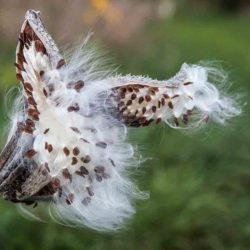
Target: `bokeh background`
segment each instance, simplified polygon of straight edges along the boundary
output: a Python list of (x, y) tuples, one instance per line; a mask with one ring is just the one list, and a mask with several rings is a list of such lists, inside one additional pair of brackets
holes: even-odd
[(32, 8), (41, 10), (46, 26), (61, 47), (73, 45), (91, 30), (95, 32), (95, 39), (101, 47), (108, 51), (122, 73), (127, 73), (148, 75), (154, 78), (165, 79), (173, 75), (183, 62), (196, 63), (201, 60), (218, 61), (229, 74), (232, 84), (231, 93), (241, 93), (243, 114), (228, 125), (221, 127), (212, 125), (207, 129), (190, 135), (171, 129), (164, 125), (137, 130), (130, 129), (130, 140), (136, 144), (144, 157), (151, 158), (142, 164), (137, 177), (139, 187), (150, 192), (150, 199), (136, 202), (137, 212), (124, 229), (116, 233), (100, 233), (87, 229), (76, 229), (50, 223), (41, 223), (26, 219), (18, 212), (15, 205), (3, 200), (0, 201), (0, 249), (26, 249), (60, 249), (117, 250), (147, 250), (152, 249), (191, 250), (195, 249), (238, 250), (250, 249), (250, 127), (249, 107), (247, 103), (250, 96), (250, 0), (98, 0), (68, 0), (62, 1), (0, 0), (0, 114), (1, 146), (4, 142), (9, 109), (6, 105), (6, 94), (10, 88), (18, 85), (14, 71), (14, 53), (18, 35), (25, 11)]

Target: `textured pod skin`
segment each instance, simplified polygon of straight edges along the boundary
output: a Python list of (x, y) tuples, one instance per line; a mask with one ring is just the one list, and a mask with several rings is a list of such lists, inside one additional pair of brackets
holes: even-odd
[[(4, 198), (16, 202), (32, 203), (40, 199), (44, 200), (51, 199), (51, 195), (55, 192), (51, 183), (51, 178), (46, 168), (37, 165), (32, 159), (32, 151), (23, 152), (23, 148), (20, 153), (20, 147), (19, 142), (23, 132), (29, 134), (33, 134), (35, 123), (33, 122), (39, 118), (39, 112), (36, 107), (36, 104), (32, 95), (33, 89), (31, 83), (25, 82), (21, 73), (24, 69), (26, 61), (23, 51), (25, 47), (28, 48), (31, 44), (33, 42), (37, 51), (47, 56), (50, 52), (50, 61), (56, 67), (60, 64), (62, 64), (62, 58), (50, 35), (46, 32), (44, 27), (40, 18), (40, 13), (36, 11), (28, 11), (25, 16), (25, 20), (22, 26), (18, 41), (16, 52), (16, 63), (15, 61), (17, 79), (21, 81), (25, 94), (25, 104), (24, 111), (22, 115), (25, 116), (25, 112), (30, 112), (30, 116), (24, 121), (17, 123), (16, 130), (3, 150), (0, 157), (0, 177), (1, 181), (0, 190)], [(28, 146), (32, 147), (32, 139)], [(38, 74), (42, 74), (42, 72), (37, 72)], [(18, 151), (19, 156), (16, 155)]]
[(220, 94), (217, 88), (210, 82), (209, 74), (220, 76), (216, 70), (195, 65), (184, 64), (178, 74), (169, 80), (160, 81), (138, 76), (120, 76), (103, 70), (96, 59), (93, 52), (88, 50), (83, 46), (67, 61), (62, 57), (52, 38), (46, 31), (40, 17), (40, 13), (30, 9), (26, 14), (21, 30), (16, 51), (16, 76), (22, 87), (21, 101), (17, 103), (7, 143), (0, 156), (0, 192), (4, 198), (14, 202), (21, 202), (29, 204), (45, 201), (52, 204), (54, 218), (66, 224), (90, 227), (97, 230), (114, 230), (120, 227), (126, 218), (130, 217), (135, 212), (130, 200), (137, 198), (145, 198), (144, 193), (140, 192), (127, 173), (132, 172), (131, 168), (138, 165), (134, 155), (134, 148), (126, 140), (127, 131), (126, 126), (138, 127), (147, 126), (153, 122), (157, 124), (163, 121), (173, 128), (196, 128), (212, 120), (219, 123), (223, 123), (228, 119), (240, 113), (233, 100)]

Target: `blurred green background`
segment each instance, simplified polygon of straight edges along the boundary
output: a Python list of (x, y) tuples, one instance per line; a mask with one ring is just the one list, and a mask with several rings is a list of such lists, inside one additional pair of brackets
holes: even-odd
[(208, 128), (190, 135), (171, 129), (164, 125), (137, 130), (130, 129), (130, 140), (136, 144), (144, 157), (151, 158), (141, 165), (137, 178), (139, 187), (150, 192), (150, 199), (136, 202), (137, 213), (127, 224), (125, 228), (116, 233), (100, 233), (86, 229), (76, 229), (50, 223), (41, 223), (23, 218), (14, 205), (3, 200), (0, 201), (0, 249), (82, 249), (95, 250), (99, 249), (142, 250), (154, 249), (189, 250), (197, 249), (236, 250), (250, 249), (250, 153), (249, 107), (247, 103), (250, 95), (250, 76), (249, 72), (250, 60), (250, 10), (249, 1), (224, 0), (178, 1), (163, 0), (133, 1), (115, 1), (101, 0), (79, 1), (26, 1), (0, 0), (0, 94), (1, 102), (0, 111), (2, 142), (4, 142), (8, 111), (5, 105), (6, 93), (11, 86), (16, 86), (13, 62), (17, 37), (26, 9), (33, 8), (42, 10), (44, 21), (55, 38), (62, 44), (71, 44), (91, 28), (96, 32), (96, 38), (111, 54), (123, 73), (148, 75), (154, 78), (165, 79), (172, 76), (179, 68), (183, 62), (196, 63), (202, 60), (217, 60), (229, 74), (232, 84), (231, 93), (241, 93), (243, 114), (228, 125), (221, 127), (212, 125)]

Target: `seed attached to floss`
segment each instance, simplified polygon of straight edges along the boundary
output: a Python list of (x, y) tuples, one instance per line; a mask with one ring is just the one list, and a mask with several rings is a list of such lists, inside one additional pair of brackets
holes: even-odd
[(53, 177), (51, 183), (52, 181), (52, 186), (54, 189), (58, 189), (60, 187), (61, 183), (59, 178), (55, 177)]
[(64, 59), (60, 59), (58, 63), (56, 68), (59, 69), (63, 66), (65, 65), (65, 60)]
[(91, 202), (91, 198), (88, 196), (89, 197), (85, 197), (82, 201), (82, 204), (86, 206)]
[(72, 160), (71, 165), (75, 165), (79, 162), (78, 161), (76, 157), (72, 157)]
[(53, 151), (53, 147), (52, 144), (48, 144), (47, 147), (48, 152), (51, 153)]
[(47, 128), (44, 132), (44, 134), (47, 134), (49, 132), (49, 128)]
[(64, 168), (62, 172), (62, 174), (65, 179), (69, 179), (71, 183), (72, 179), (72, 176), (67, 168)]
[(92, 189), (90, 188), (92, 187), (86, 187), (87, 193), (88, 191), (89, 196), (94, 196), (94, 193)]
[(80, 80), (76, 82), (74, 86), (74, 88), (78, 93), (84, 86), (84, 81)]
[(66, 156), (69, 156), (70, 152), (68, 148), (66, 146), (65, 148), (64, 146), (63, 151)]
[(79, 156), (80, 151), (78, 147), (75, 147), (73, 150), (73, 155), (77, 156), (78, 154)]
[(107, 147), (107, 143), (103, 142), (97, 142), (95, 145), (98, 147), (105, 149)]
[(34, 149), (30, 149), (32, 150), (28, 150), (25, 155), (27, 156), (25, 157), (31, 158), (37, 153)]
[(81, 161), (84, 163), (89, 163), (91, 161), (91, 157), (89, 155), (85, 155), (87, 156), (81, 158)]
[(69, 205), (71, 205), (73, 203), (74, 195), (75, 194), (71, 193), (67, 195), (66, 199), (66, 203)]

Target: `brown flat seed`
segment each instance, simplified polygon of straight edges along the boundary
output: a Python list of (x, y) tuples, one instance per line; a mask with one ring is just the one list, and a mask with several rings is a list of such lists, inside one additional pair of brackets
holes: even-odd
[(89, 172), (84, 166), (80, 166), (80, 169), (81, 173), (85, 174), (83, 175), (88, 175), (89, 173)]
[(150, 95), (146, 95), (145, 99), (146, 99), (147, 102), (150, 102), (151, 100), (151, 96)]
[(54, 189), (58, 189), (60, 187), (61, 183), (59, 179), (60, 178), (54, 177), (52, 179), (52, 186)]
[(65, 148), (64, 146), (63, 151), (66, 156), (69, 156), (70, 152), (68, 148), (66, 146)]
[(35, 43), (35, 47), (37, 51), (38, 52), (42, 52), (44, 55), (46, 52), (46, 50), (43, 44), (40, 40), (36, 40)]
[(128, 100), (126, 104), (128, 106), (130, 106), (132, 104), (132, 100)]
[(124, 87), (125, 88), (121, 88), (120, 91), (122, 93), (126, 93), (127, 89)]
[(49, 143), (45, 142), (45, 150), (49, 149), (48, 148), (48, 144)]
[(140, 105), (144, 100), (144, 98), (142, 97), (140, 97), (138, 101)]
[(156, 123), (157, 124), (159, 124), (162, 120), (162, 118), (157, 118)]
[(78, 147), (76, 147), (73, 149), (73, 153), (75, 156), (79, 155), (80, 151)]
[(44, 71), (40, 71), (39, 73), (40, 77), (43, 77), (45, 73)]
[(183, 84), (186, 86), (194, 83), (192, 82), (187, 82)]
[(23, 71), (23, 68), (21, 64), (15, 63), (14, 64), (14, 65), (18, 70)]
[(72, 179), (72, 176), (67, 168), (64, 168), (62, 172), (62, 174), (65, 179), (69, 179), (71, 183)]
[(86, 187), (87, 193), (88, 191), (89, 196), (94, 196), (94, 193), (91, 187)]
[(104, 173), (105, 169), (104, 166), (98, 165), (100, 166), (96, 166), (94, 169), (95, 172), (99, 174), (100, 174)]
[(89, 155), (85, 155), (87, 156), (81, 158), (81, 159), (83, 162), (84, 163), (89, 163), (91, 161), (91, 157)]
[(23, 78), (21, 74), (17, 73), (16, 76), (17, 80), (22, 81), (23, 81)]
[(166, 100), (167, 99), (170, 97), (166, 94), (163, 94), (163, 96)]
[(171, 98), (173, 99), (179, 97), (178, 93), (177, 95), (175, 95)]
[(57, 67), (55, 68), (59, 69), (63, 66), (65, 65), (65, 60), (64, 59), (60, 59), (58, 63), (57, 62)]
[(74, 195), (75, 194), (71, 193), (67, 195), (66, 199), (66, 203), (69, 205), (71, 205), (73, 203)]
[(158, 108), (162, 107), (161, 106), (161, 101), (158, 101)]
[(91, 202), (91, 198), (90, 197), (86, 197), (82, 200), (82, 204), (86, 206)]
[(80, 80), (76, 82), (74, 88), (77, 92), (79, 92), (81, 88), (82, 89), (84, 86), (84, 81)]
[(76, 112), (80, 110), (80, 108), (78, 104), (77, 103), (73, 104), (75, 105), (69, 106), (67, 110), (69, 111), (67, 112), (74, 112), (72, 111)]
[(131, 92), (133, 92), (133, 88), (132, 87), (128, 87), (128, 91)]
[(34, 99), (33, 97), (28, 97), (28, 99), (27, 100), (30, 105), (32, 105), (36, 106), (37, 104)]
[(98, 147), (104, 148), (104, 150), (107, 146), (107, 143), (103, 142), (97, 142), (95, 145)]
[(142, 110), (142, 114), (145, 114), (147, 110), (146, 107), (143, 107)]
[(172, 102), (168, 102), (168, 107), (171, 109), (173, 109), (173, 106)]
[(71, 165), (73, 165), (77, 164), (78, 161), (76, 157), (72, 157), (72, 160)]
[(31, 92), (33, 91), (33, 88), (31, 84), (27, 82), (26, 82), (23, 84), (25, 89)]
[(48, 133), (50, 129), (48, 127), (46, 130), (45, 128), (44, 134), (47, 134)]
[(157, 107), (156, 106), (152, 106), (152, 112), (155, 113), (157, 109)]
[(49, 143), (47, 149), (50, 154), (53, 150), (53, 146), (50, 144)]
[(137, 96), (134, 92), (131, 96), (131, 100), (135, 100)]
[(43, 88), (43, 93), (46, 98), (48, 95), (48, 94), (45, 88)]
[(80, 138), (80, 140), (84, 141), (86, 143), (91, 143), (89, 141), (83, 138)]
[(70, 127), (74, 132), (79, 133), (80, 133), (79, 129), (75, 127)]
[(24, 57), (21, 53), (17, 53), (17, 57), (19, 62), (21, 63), (26, 62), (25, 58)]
[(30, 149), (32, 150), (28, 150), (25, 154), (26, 157), (31, 158), (37, 153), (34, 149)]
[(109, 159), (113, 167), (115, 167), (115, 165), (114, 161), (110, 158)]

